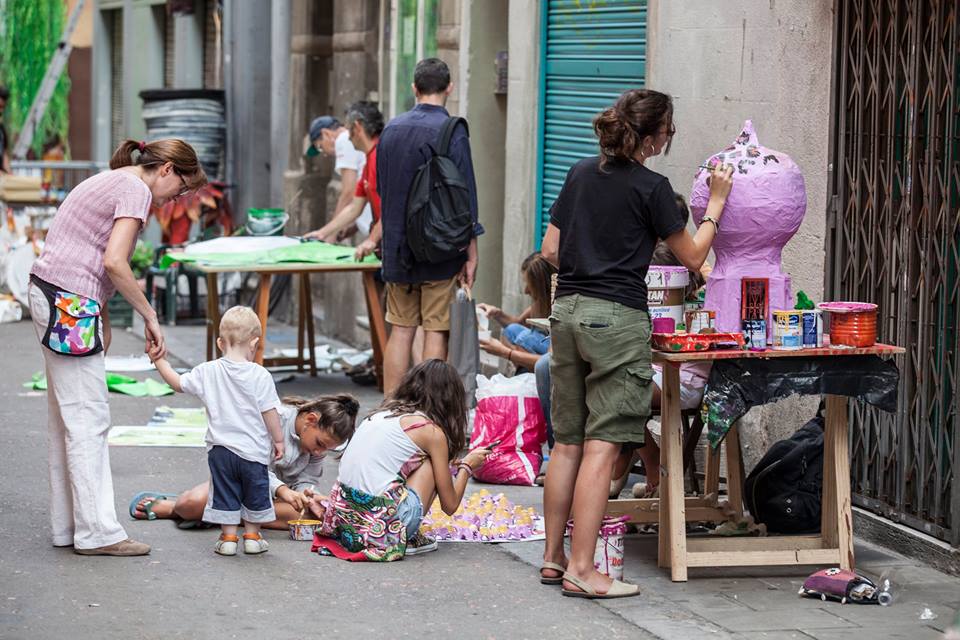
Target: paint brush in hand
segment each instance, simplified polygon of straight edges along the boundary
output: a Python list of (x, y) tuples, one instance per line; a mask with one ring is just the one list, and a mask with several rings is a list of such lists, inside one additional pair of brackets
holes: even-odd
[[(306, 503), (304, 503), (304, 505), (299, 515), (299, 519), (303, 520), (306, 511), (307, 509)], [(314, 485), (310, 485), (307, 489), (311, 491), (313, 491), (314, 487)]]

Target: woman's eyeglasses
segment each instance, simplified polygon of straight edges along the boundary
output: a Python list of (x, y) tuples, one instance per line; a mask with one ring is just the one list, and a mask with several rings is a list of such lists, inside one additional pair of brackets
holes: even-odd
[(190, 190), (182, 174), (179, 173), (175, 174), (179, 177), (182, 185), (182, 189), (173, 197), (177, 198), (181, 197), (189, 192)]

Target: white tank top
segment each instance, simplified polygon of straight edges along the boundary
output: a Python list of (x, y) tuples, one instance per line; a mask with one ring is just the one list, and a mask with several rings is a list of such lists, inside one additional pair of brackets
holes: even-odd
[[(363, 420), (357, 428), (340, 460), (338, 480), (349, 487), (360, 490), (372, 495), (381, 495), (397, 478), (405, 464), (412, 459), (425, 456), (424, 452), (413, 442), (400, 424), (401, 418), (411, 415), (390, 417), (388, 412), (379, 412)], [(426, 422), (428, 420), (419, 414), (412, 414)]]

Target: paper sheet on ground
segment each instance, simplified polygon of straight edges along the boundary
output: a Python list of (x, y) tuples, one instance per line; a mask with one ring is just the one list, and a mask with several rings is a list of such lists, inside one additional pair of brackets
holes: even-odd
[(116, 426), (111, 428), (108, 438), (109, 444), (113, 446), (175, 447), (205, 447), (204, 438), (207, 422), (204, 408), (172, 408), (160, 405), (156, 410), (149, 423), (142, 426)]
[[(143, 383), (134, 378), (115, 373), (107, 372), (105, 378), (107, 389), (111, 391), (135, 397), (160, 397), (173, 394), (174, 390), (168, 384), (147, 378)], [(39, 391), (48, 390), (47, 381), (43, 373), (35, 373), (30, 381), (23, 384), (24, 387)]]
[(155, 370), (155, 367), (146, 354), (138, 355), (116, 356), (109, 355), (105, 357), (105, 369), (109, 372), (142, 372)]
[[(269, 249), (261, 249), (249, 251), (185, 252), (168, 253), (161, 259), (160, 268), (166, 268), (175, 262), (186, 263), (196, 263), (214, 266), (221, 265), (238, 267), (287, 263), (336, 264), (345, 263), (356, 263), (354, 257), (355, 247), (336, 245), (321, 242), (296, 242)], [(375, 264), (379, 261), (375, 256), (369, 255), (361, 262)]]

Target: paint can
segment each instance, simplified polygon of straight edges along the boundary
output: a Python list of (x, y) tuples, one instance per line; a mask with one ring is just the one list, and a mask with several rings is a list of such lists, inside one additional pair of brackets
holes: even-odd
[(674, 333), (676, 329), (676, 324), (672, 317), (660, 317), (652, 319), (652, 329), (653, 333), (668, 334)]
[(716, 312), (712, 310), (699, 309), (686, 312), (685, 317), (686, 325), (688, 333), (697, 334), (707, 330), (712, 330), (715, 328)]
[(802, 343), (804, 348), (819, 348), (823, 346), (822, 313), (818, 310), (802, 310)]
[(778, 350), (797, 350), (802, 349), (803, 345), (802, 316), (802, 311), (798, 310), (773, 310), (774, 322), (773, 349)]
[[(594, 566), (600, 572), (615, 580), (622, 580), (623, 576), (624, 548), (624, 542), (629, 516), (613, 516), (605, 515), (600, 526), (594, 557)], [(572, 534), (573, 528), (573, 520), (567, 522), (568, 532)]]
[(767, 346), (767, 330), (766, 321), (761, 319), (754, 320), (743, 320), (743, 332), (749, 349), (756, 351), (766, 350)]
[(658, 318), (673, 318), (675, 328), (684, 322), (684, 298), (686, 289), (689, 284), (689, 272), (685, 267), (679, 266), (651, 265), (648, 270), (646, 278), (648, 312), (652, 321)]
[(846, 302), (826, 302), (818, 305), (819, 310), (830, 312), (830, 342), (832, 346), (867, 347), (873, 346), (877, 341), (877, 305), (872, 303)]
[(299, 541), (312, 541), (316, 530), (323, 522), (316, 520), (301, 519), (288, 521), (288, 525), (291, 539)]

